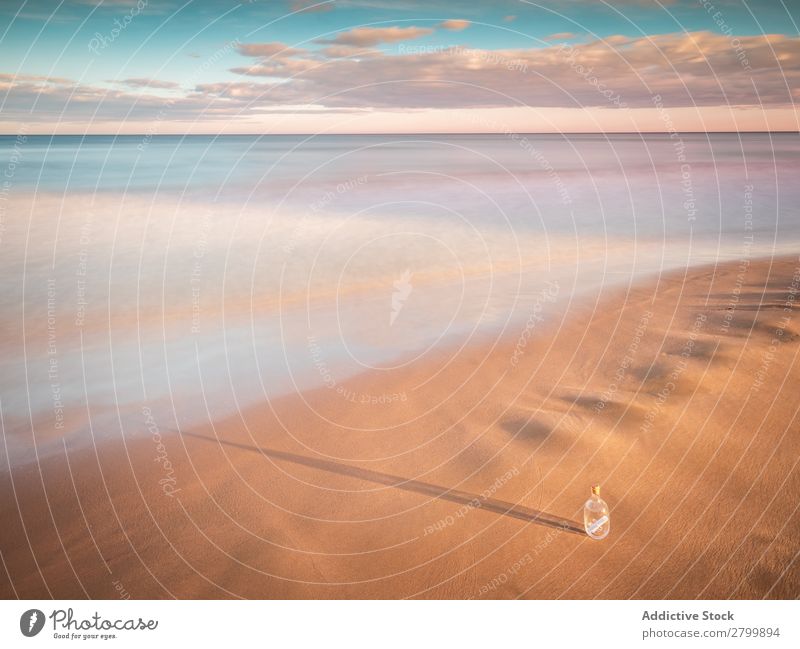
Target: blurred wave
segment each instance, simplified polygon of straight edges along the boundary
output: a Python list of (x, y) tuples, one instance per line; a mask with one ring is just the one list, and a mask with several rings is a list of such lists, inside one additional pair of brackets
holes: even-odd
[(178, 427), (300, 389), (336, 385), (366, 368), (390, 368), (433, 349), (481, 335), (517, 334), (542, 286), (557, 283), (560, 302), (670, 268), (796, 250), (800, 227), (799, 142), (794, 134), (576, 135), (500, 135), (437, 136), (294, 136), (90, 137), (0, 136), (0, 161), (11, 160), (0, 195), (0, 265), (3, 332), (0, 386), (6, 432), (28, 431), (35, 420), (37, 445), (68, 434), (85, 435), (92, 415), (99, 430), (113, 431), (125, 416), (136, 417), (140, 403), (159, 404)]

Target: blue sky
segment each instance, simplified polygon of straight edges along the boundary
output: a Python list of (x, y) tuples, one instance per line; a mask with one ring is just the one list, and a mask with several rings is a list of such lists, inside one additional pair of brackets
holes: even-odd
[[(650, 2), (646, 0), (630, 0), (608, 4), (574, 0), (433, 1), (343, 0), (317, 4), (314, 0), (209, 1), (83, 0), (17, 2), (5, 0), (0, 4), (5, 30), (0, 41), (0, 72), (8, 79), (1, 123), (7, 132), (10, 117), (21, 114), (33, 122), (53, 119), (77, 125), (88, 120), (86, 105), (95, 94), (101, 110), (89, 112), (93, 124), (123, 120), (142, 126), (143, 107), (167, 96), (180, 101), (186, 110), (173, 110), (159, 122), (185, 123), (191, 112), (190, 101), (217, 104), (212, 113), (225, 107), (238, 122), (252, 127), (251, 113), (311, 109), (359, 112), (392, 110), (393, 105), (351, 92), (351, 104), (338, 97), (333, 106), (319, 99), (336, 92), (333, 79), (343, 88), (363, 70), (368, 82), (377, 83), (385, 72), (398, 85), (402, 76), (397, 65), (407, 65), (410, 80), (405, 89), (392, 86), (397, 110), (502, 109), (502, 102), (488, 101), (478, 89), (475, 102), (462, 91), (472, 70), (477, 84), (502, 93), (536, 84), (542, 90), (509, 98), (506, 108), (581, 108), (590, 111), (620, 107), (599, 104), (585, 86), (597, 77), (574, 79), (576, 67), (602, 59), (601, 51), (616, 48), (624, 58), (655, 36), (663, 37), (652, 60), (675, 77), (670, 88), (704, 73), (724, 88), (722, 93), (699, 84), (681, 97), (674, 93), (676, 116), (699, 97), (704, 110), (713, 105), (753, 105), (796, 120), (791, 92), (784, 87), (796, 67), (798, 10), (780, 1), (741, 2), (737, 0)], [(728, 65), (737, 48), (747, 50), (772, 77), (768, 90), (749, 99), (738, 68)], [(488, 52), (501, 52), (508, 60), (522, 60), (539, 75), (557, 76), (553, 97), (545, 95), (547, 83), (531, 75), (493, 87), (492, 70), (500, 65)], [(646, 96), (607, 64), (604, 85), (627, 97), (626, 110), (643, 110), (653, 92), (650, 81), (640, 80)], [(276, 43), (296, 50), (291, 65), (273, 75), (267, 65), (252, 69), (267, 58), (244, 55), (243, 46)], [(683, 38), (709, 63), (700, 72), (690, 57), (670, 71), (668, 58), (688, 49), (672, 41)], [(464, 59), (442, 63), (440, 54), (448, 48), (481, 51), (482, 66)], [(48, 84), (48, 100), (69, 92), (71, 105), (35, 99), (36, 87), (49, 77), (61, 79), (57, 88)], [(576, 47), (581, 56), (563, 61), (562, 70), (555, 70), (549, 57), (565, 43)], [(451, 101), (434, 91), (436, 74), (441, 74), (443, 83), (458, 83), (459, 100)], [(332, 59), (326, 48), (345, 38), (350, 33), (351, 50)], [(630, 78), (648, 74), (649, 61), (636, 59)], [(125, 92), (132, 93), (128, 99), (136, 115), (125, 109)], [(371, 42), (359, 50), (351, 44), (359, 39)], [(67, 89), (81, 86), (80, 98)], [(765, 39), (764, 34), (782, 36), (781, 40)], [(724, 90), (735, 87), (733, 100)], [(381, 30), (404, 29), (396, 35)], [(461, 21), (452, 29), (445, 21)], [(331, 83), (322, 82), (329, 71)], [(133, 78), (138, 86), (124, 84)], [(222, 93), (220, 83), (231, 87)]]

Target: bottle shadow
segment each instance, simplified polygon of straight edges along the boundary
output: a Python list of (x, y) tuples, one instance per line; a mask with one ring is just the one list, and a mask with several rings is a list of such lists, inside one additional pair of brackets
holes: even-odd
[(527, 507), (454, 489), (450, 489), (422, 481), (405, 479), (401, 477), (319, 458), (312, 458), (283, 451), (235, 442), (189, 432), (181, 432), (180, 434), (248, 451), (255, 452), (272, 459), (281, 460), (336, 474), (348, 476), (402, 490), (423, 494), (450, 501), (547, 527), (585, 536), (585, 530), (580, 523)]

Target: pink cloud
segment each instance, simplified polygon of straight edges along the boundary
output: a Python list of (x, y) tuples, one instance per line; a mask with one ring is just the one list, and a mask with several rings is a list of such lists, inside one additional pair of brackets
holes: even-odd
[(240, 44), (237, 48), (242, 55), (252, 57), (272, 58), (289, 57), (304, 53), (304, 50), (291, 47), (281, 42), (268, 42), (264, 43), (260, 43)]
[(416, 39), (433, 33), (433, 29), (412, 26), (406, 27), (398, 27), (394, 26), (382, 28), (362, 27), (339, 33), (334, 39), (319, 41), (324, 43), (341, 44), (362, 47), (371, 47), (383, 43), (391, 43)]
[(575, 34), (571, 32), (558, 32), (545, 37), (544, 41), (550, 41), (569, 40), (575, 38)]
[[(488, 109), (552, 109), (589, 110), (624, 116), (621, 103), (633, 110), (654, 111), (654, 94), (670, 113), (702, 107), (751, 107), (751, 111), (792, 109), (800, 83), (800, 38), (780, 35), (746, 36), (735, 39), (709, 32), (657, 35), (644, 38), (617, 37), (572, 45), (552, 45), (540, 48), (503, 50), (421, 48), (413, 53), (390, 55), (361, 46), (337, 43), (318, 51), (291, 49), (280, 43), (249, 44), (242, 52), (255, 64), (232, 69), (243, 78), (234, 82), (205, 83), (170, 101), (166, 119), (220, 119), (254, 113), (273, 113), (299, 106), (325, 107), (333, 111), (403, 111)], [(5, 92), (4, 119), (31, 119), (44, 121), (61, 118), (62, 112), (74, 119), (154, 119), (164, 105), (164, 97), (142, 91), (135, 94), (78, 84), (71, 80), (28, 75), (0, 74), (0, 88)], [(125, 79), (133, 88), (157, 87), (149, 79)], [(277, 55), (288, 48), (287, 56)]]
[(247, 67), (240, 67), (232, 68), (231, 71), (237, 74), (252, 76), (281, 77), (295, 77), (320, 65), (320, 61), (311, 59), (288, 59), (269, 60)]
[(348, 45), (331, 45), (318, 51), (323, 55), (330, 58), (345, 58), (369, 56), (380, 54), (380, 51), (375, 49)]
[(284, 77), (288, 82), (264, 96), (263, 101), (281, 100), (295, 104), (316, 103), (341, 107), (423, 108), (508, 106), (513, 105), (616, 108), (622, 106), (651, 106), (654, 94), (660, 94), (667, 106), (717, 105), (785, 105), (793, 100), (789, 88), (800, 86), (800, 39), (786, 36), (746, 36), (735, 41), (710, 31), (686, 34), (669, 34), (637, 39), (621, 36), (580, 44), (516, 50), (485, 50), (457, 48), (424, 49), (417, 52), (392, 56), (373, 51), (367, 56), (324, 61), (306, 58), (288, 59), (281, 63), (233, 71), (247, 75)]
[(439, 27), (452, 31), (461, 31), (467, 28), (471, 25), (471, 21), (460, 19), (450, 19), (452, 20), (447, 20), (440, 23)]
[(51, 84), (66, 85), (71, 85), (75, 82), (69, 79), (58, 77), (53, 77), (42, 75), (13, 74), (7, 73), (0, 73), (0, 82), (6, 82), (9, 86), (18, 84), (29, 83)]

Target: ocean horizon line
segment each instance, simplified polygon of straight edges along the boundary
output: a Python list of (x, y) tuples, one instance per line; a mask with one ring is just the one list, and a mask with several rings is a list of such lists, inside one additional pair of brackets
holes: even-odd
[[(399, 137), (477, 135), (552, 135), (556, 136), (593, 135), (603, 136), (616, 135), (733, 135), (750, 135), (754, 134), (773, 135), (799, 135), (800, 130), (723, 131), (566, 131), (562, 132), (548, 131), (493, 131), (471, 132), (440, 132), (432, 131), (422, 132), (384, 132), (320, 133), (295, 132), (279, 133), (165, 133), (154, 134), (142, 133), (21, 133), (27, 137), (146, 137), (150, 138), (187, 137), (256, 137), (278, 136), (311, 137), (397, 136)], [(2, 132), (0, 137), (19, 137), (21, 132)]]

